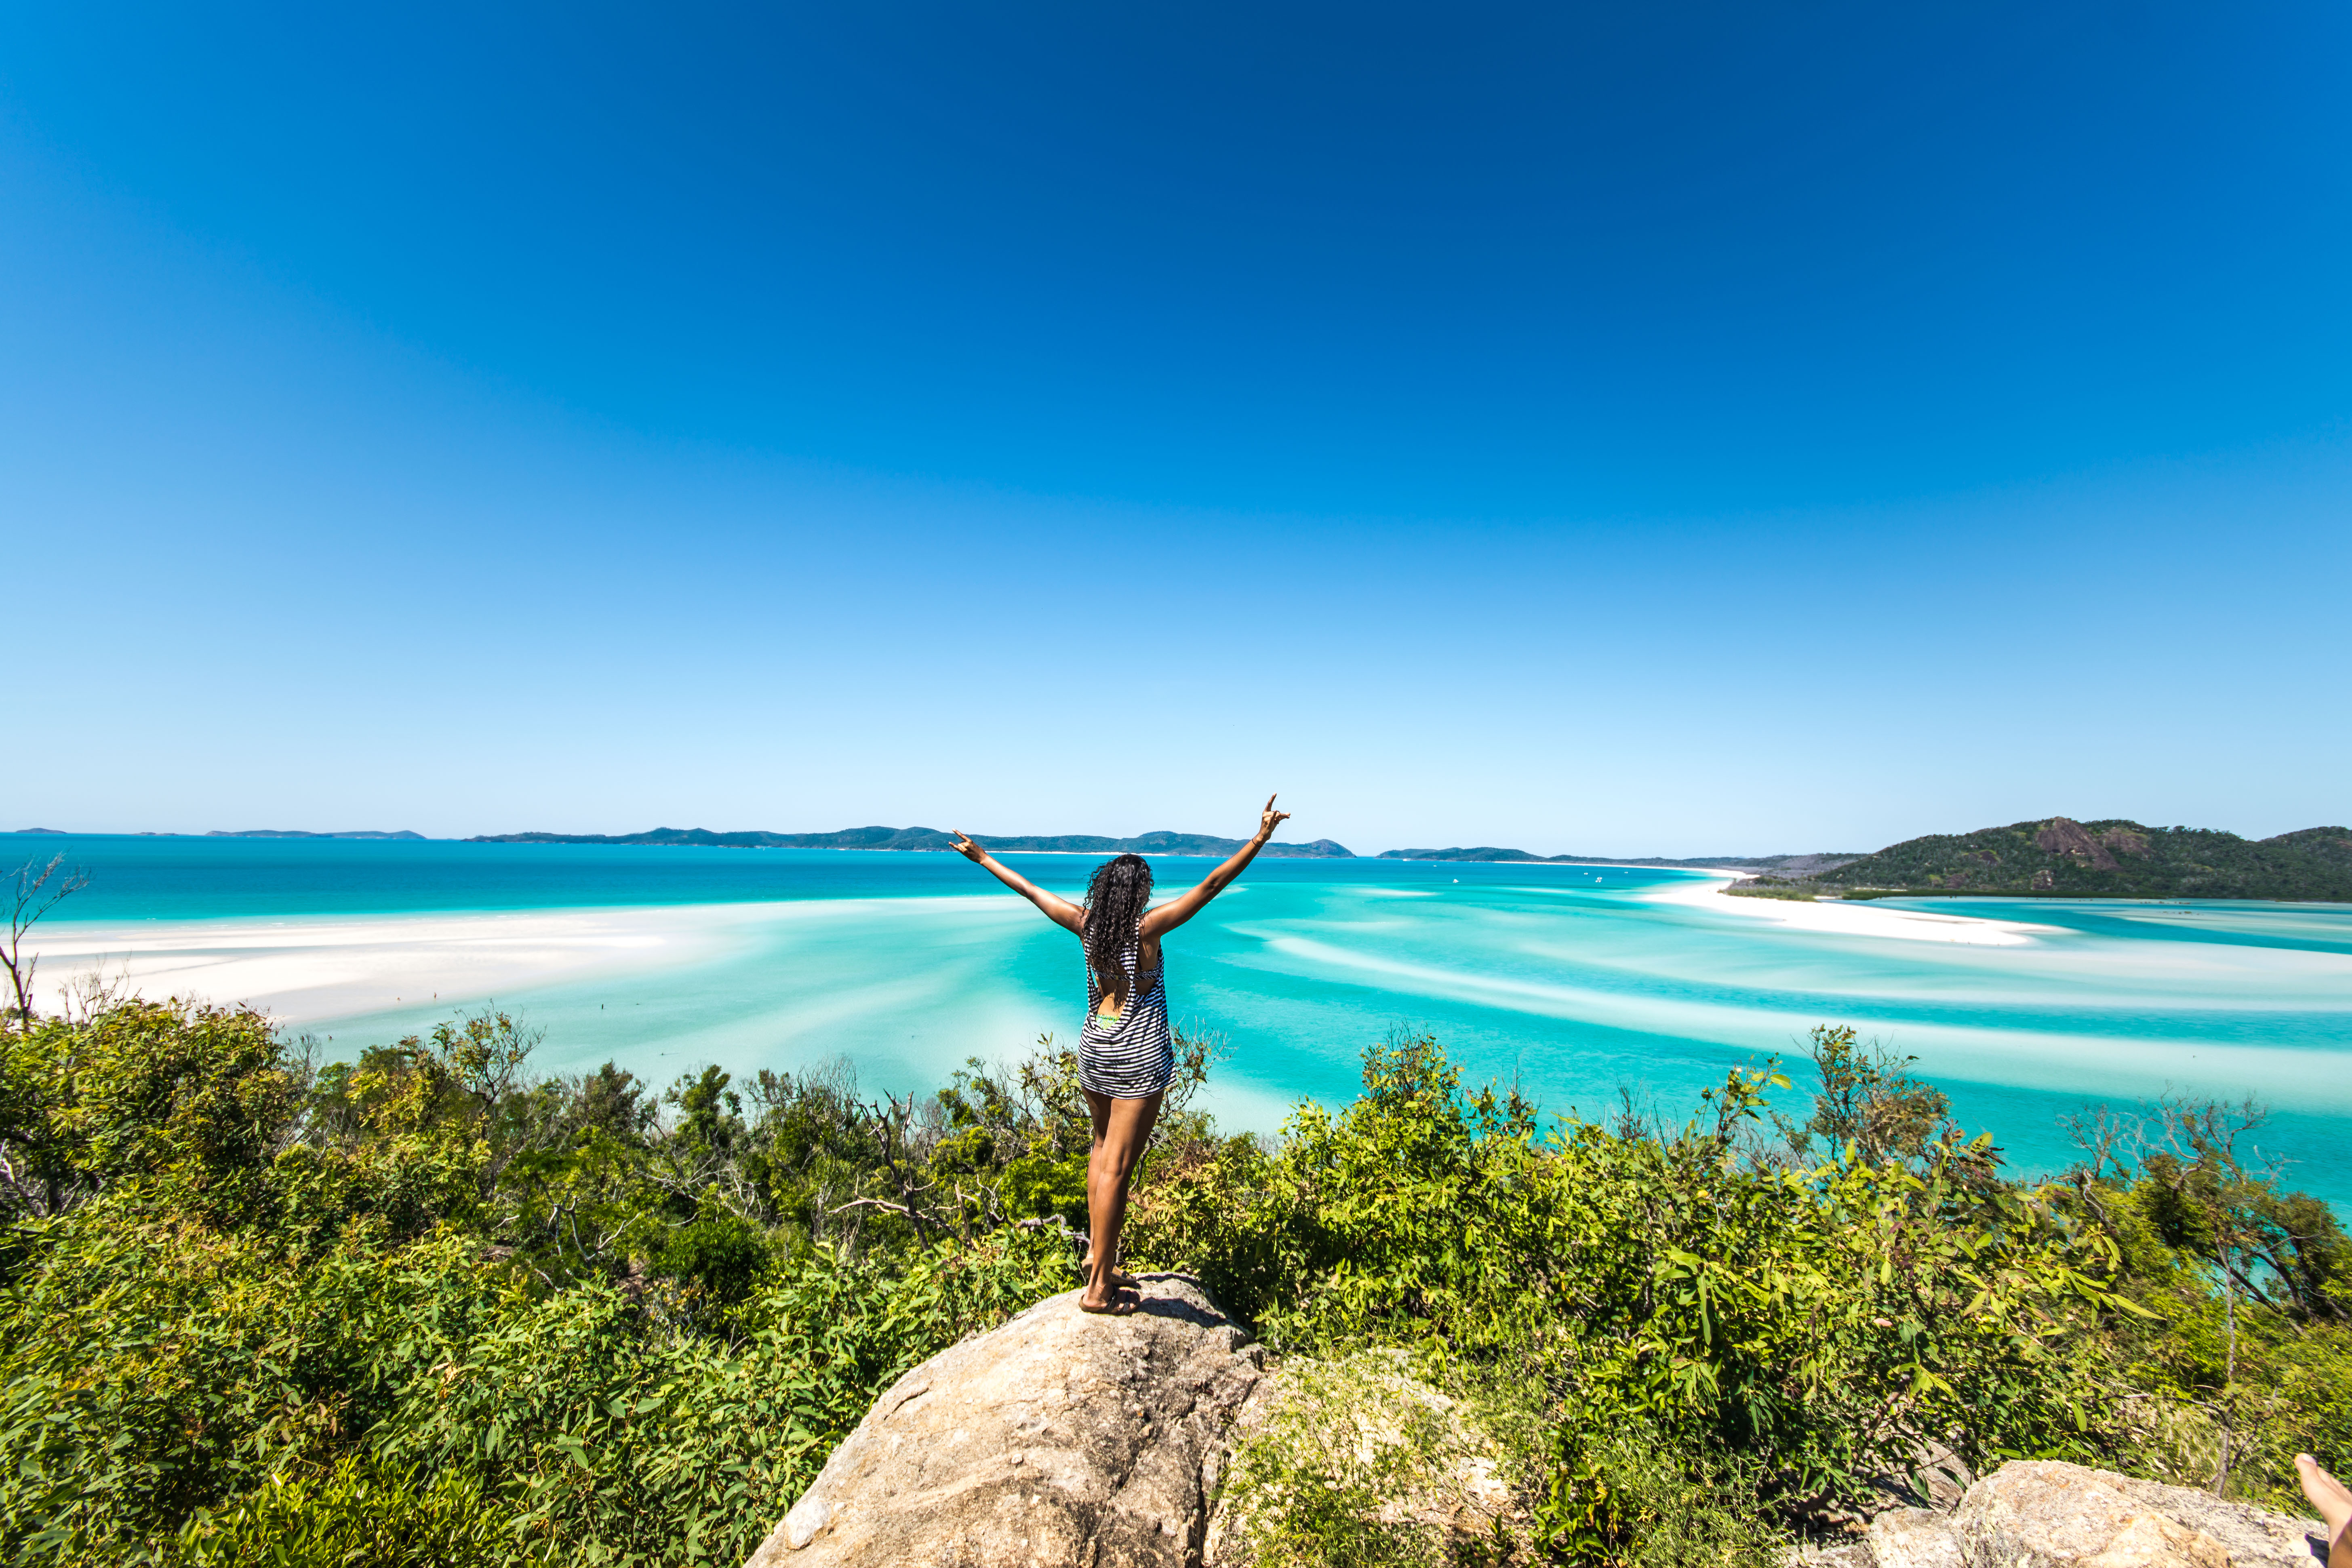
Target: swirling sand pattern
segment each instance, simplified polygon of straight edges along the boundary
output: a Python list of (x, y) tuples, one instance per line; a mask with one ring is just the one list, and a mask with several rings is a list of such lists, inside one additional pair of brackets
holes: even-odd
[[(1815, 1022), (1851, 1022), (1916, 1056), (1972, 1126), (1990, 1126), (2020, 1165), (2051, 1169), (2069, 1154), (2055, 1118), (2092, 1098), (2133, 1100), (2165, 1090), (2262, 1096), (2278, 1112), (2263, 1144), (2299, 1162), (2289, 1178), (2335, 1199), (2352, 1199), (2352, 1161), (2336, 1153), (2352, 1108), (2352, 908), (1974, 900), (1781, 910), (1717, 896), (1705, 877), (1630, 868), (1265, 860), (1170, 944), (1180, 963), (1170, 1005), (1180, 1026), (1223, 1033), (1234, 1053), (1219, 1072), (1214, 1107), (1232, 1124), (1272, 1128), (1299, 1096), (1340, 1100), (1354, 1091), (1360, 1049), (1398, 1025), (1435, 1028), (1475, 1080), (1513, 1078), (1549, 1108), (1604, 1110), (1627, 1086), (1677, 1116), (1731, 1065), (1792, 1047)], [(609, 1058), (657, 1080), (708, 1059), (739, 1071), (848, 1055), (870, 1089), (927, 1088), (968, 1057), (1015, 1056), (1045, 1031), (1074, 1039), (1081, 973), (1076, 943), (946, 856), (438, 845), (262, 845), (183, 840), (75, 840), (100, 877), (79, 913), (44, 931), (45, 978), (60, 982), (101, 962), (149, 990), (255, 1002), (343, 1048), (415, 1031), (451, 1009), (493, 997), (548, 1028), (544, 1065), (577, 1070)], [(1093, 862), (1083, 857), (1022, 857), (1024, 870), (1074, 893)], [(1209, 865), (1173, 858), (1159, 867), (1165, 886)]]

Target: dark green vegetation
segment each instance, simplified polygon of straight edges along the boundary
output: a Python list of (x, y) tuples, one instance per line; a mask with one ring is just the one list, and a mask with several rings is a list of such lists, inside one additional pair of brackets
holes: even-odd
[[(1073, 1280), (1087, 1128), (1066, 1052), (963, 1073), (926, 1100), (861, 1098), (845, 1068), (739, 1082), (710, 1068), (653, 1094), (621, 1070), (551, 1079), (530, 1072), (530, 1033), (492, 1014), (321, 1068), (251, 1013), (100, 998), (74, 1016), (15, 1021), (0, 1050), (0, 1553), (25, 1563), (475, 1563), (739, 1562), (891, 1379), (935, 1350)], [(1733, 1073), (1687, 1125), (1544, 1123), (1513, 1096), (1466, 1092), (1433, 1039), (1403, 1037), (1366, 1054), (1363, 1096), (1341, 1110), (1303, 1106), (1280, 1139), (1222, 1138), (1183, 1102), (1209, 1065), (1197, 1046), (1139, 1184), (1129, 1263), (1193, 1269), (1287, 1355), (1408, 1369), (1490, 1415), (1540, 1556), (1596, 1564), (1758, 1559), (1781, 1532), (1831, 1519), (1937, 1443), (1982, 1466), (2013, 1454), (2069, 1456), (2276, 1501), (2298, 1446), (2338, 1455), (2352, 1440), (2351, 1252), (2325, 1206), (2284, 1192), (2250, 1160), (2246, 1116), (2189, 1104), (2084, 1121), (2083, 1167), (2056, 1184), (2008, 1183), (1989, 1143), (1950, 1125), (1941, 1095), (1839, 1029), (1813, 1041), (1822, 1087), (1801, 1126), (1766, 1103), (1787, 1082), (1768, 1067)], [(1299, 1561), (1363, 1561), (1374, 1523), (1318, 1505), (1283, 1526)]]
[(1238, 1139), (1171, 1161), (1141, 1195), (1137, 1256), (1195, 1269), (1286, 1351), (1330, 1359), (1367, 1346), (1403, 1347), (1429, 1380), (1486, 1407), (1517, 1438), (1511, 1468), (1543, 1552), (1580, 1562), (1715, 1561), (1764, 1552), (1770, 1532), (1678, 1536), (1675, 1522), (1703, 1516), (1820, 1526), (1946, 1447), (1979, 1469), (2012, 1457), (2063, 1457), (2292, 1507), (2295, 1450), (2341, 1453), (2352, 1439), (2352, 1249), (2325, 1205), (2283, 1189), (2251, 1156), (2256, 1110), (2173, 1102), (2084, 1120), (2082, 1166), (2052, 1184), (2006, 1181), (1989, 1136), (1964, 1137), (1939, 1092), (1844, 1028), (1819, 1028), (1810, 1047), (1822, 1088), (1804, 1123), (1769, 1110), (1765, 1095), (1788, 1082), (1768, 1067), (1732, 1073), (1687, 1125), (1540, 1123), (1531, 1106), (1491, 1090), (1467, 1096), (1434, 1040), (1404, 1037), (1366, 1056), (1364, 1096), (1339, 1113), (1306, 1107), (1276, 1147)]
[(1922, 837), (1803, 879), (1771, 874), (1734, 890), (1760, 894), (1789, 888), (1857, 897), (1964, 895), (2216, 899), (2352, 901), (2352, 828), (2314, 827), (2253, 842), (2219, 830), (2151, 827), (2118, 818), (2084, 823), (2058, 817), (1969, 833)]
[[(569, 835), (539, 832), (478, 837), (467, 842), (685, 846), (716, 847), (808, 847), (895, 850), (944, 850), (953, 847), (953, 835), (929, 828), (872, 826), (825, 833), (785, 834), (760, 831), (721, 833), (661, 828), (627, 836)], [(1160, 830), (1125, 839), (1093, 836), (971, 836), (984, 848), (1011, 852), (1228, 856), (1241, 847), (1245, 840)], [(1270, 842), (1259, 853), (1273, 858), (1354, 858), (1351, 851), (1329, 839), (1320, 839), (1302, 844)]]
[(477, 1016), (321, 1069), (249, 1013), (126, 1001), (0, 1033), (0, 1557), (27, 1563), (468, 1563), (740, 1561), (887, 1383), (924, 1356), (1071, 1280), (1068, 1216), (1080, 1198), (1087, 1134), (1066, 1062), (1048, 1056), (1008, 1079), (971, 1071), (927, 1102), (859, 1100), (844, 1071), (735, 1084), (713, 1068), (655, 1094), (614, 1068), (567, 1081), (528, 1074), (529, 1035), (501, 1016)]

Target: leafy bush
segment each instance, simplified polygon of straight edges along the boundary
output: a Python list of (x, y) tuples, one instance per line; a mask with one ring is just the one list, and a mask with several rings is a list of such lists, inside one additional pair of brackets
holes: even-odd
[(1221, 1527), (1243, 1542), (1258, 1568), (1351, 1568), (1358, 1564), (1433, 1565), (1465, 1561), (1504, 1563), (1524, 1545), (1506, 1486), (1497, 1474), (1503, 1452), (1472, 1409), (1412, 1377), (1409, 1359), (1394, 1352), (1361, 1352), (1333, 1362), (1296, 1360), (1281, 1371), (1280, 1394), (1260, 1424), (1237, 1444), (1228, 1472)]
[(484, 1495), (478, 1479), (459, 1469), (427, 1476), (344, 1459), (321, 1477), (271, 1478), (237, 1500), (225, 1513), (194, 1516), (173, 1544), (171, 1562), (184, 1568), (241, 1568), (251, 1563), (288, 1568), (476, 1568), (539, 1559), (519, 1553), (502, 1510)]
[[(655, 1093), (613, 1065), (577, 1079), (530, 1077), (531, 1031), (488, 1013), (320, 1068), (249, 1012), (131, 1001), (0, 1030), (0, 1552), (27, 1563), (691, 1562), (746, 1554), (886, 1385), (925, 1356), (1071, 1282), (1089, 1129), (1066, 1051), (963, 1071), (930, 1100), (862, 1100), (845, 1066), (736, 1081), (714, 1067)], [(1759, 1556), (1784, 1529), (1832, 1520), (1944, 1446), (1981, 1469), (2011, 1456), (2064, 1456), (2277, 1503), (2293, 1485), (2290, 1454), (2352, 1445), (2352, 1249), (2326, 1206), (2287, 1191), (2250, 1150), (2251, 1111), (2174, 1103), (2084, 1125), (2085, 1164), (2056, 1184), (2016, 1184), (1905, 1061), (1827, 1028), (1812, 1043), (1822, 1089), (1802, 1124), (1765, 1104), (1787, 1081), (1768, 1067), (1731, 1073), (1686, 1125), (1555, 1123), (1511, 1093), (1469, 1092), (1434, 1039), (1404, 1036), (1366, 1054), (1363, 1095), (1342, 1109), (1301, 1106), (1280, 1139), (1225, 1138), (1178, 1099), (1145, 1165), (1127, 1245), (1136, 1266), (1190, 1268), (1289, 1358), (1327, 1433), (1381, 1415), (1401, 1442), (1343, 1454), (1263, 1446), (1234, 1473), (1283, 1505), (1256, 1512), (1268, 1561), (1420, 1561), (1491, 1550), (1648, 1568)], [(1396, 1516), (1390, 1492), (1466, 1455), (1472, 1434), (1513, 1490), (1509, 1543), (1441, 1539)], [(1452, 1400), (1443, 1419), (1394, 1395), (1406, 1376)], [(1214, 1051), (1188, 1041), (1184, 1089), (1198, 1088)]]
[(1455, 1069), (1432, 1039), (1406, 1037), (1367, 1056), (1364, 1096), (1338, 1115), (1302, 1107), (1277, 1151), (1228, 1142), (1149, 1187), (1138, 1203), (1131, 1255), (1159, 1266), (1196, 1268), (1255, 1314), (1277, 1345), (1328, 1354), (1355, 1344), (1437, 1344), (1452, 1359), (1500, 1366), (1549, 1388), (1554, 1470), (1575, 1473), (1587, 1433), (1640, 1428), (1692, 1457), (1742, 1455), (1773, 1493), (1792, 1501), (1852, 1500), (1937, 1442), (1978, 1463), (2020, 1455), (2095, 1458), (2112, 1416), (2105, 1389), (2060, 1348), (2124, 1305), (2110, 1285), (2116, 1254), (2098, 1229), (2074, 1225), (2042, 1196), (1984, 1184), (1980, 1147), (1944, 1141), (1925, 1151), (1920, 1170), (1849, 1161), (1810, 1169), (1759, 1168), (1738, 1157), (1769, 1074), (1735, 1072), (1689, 1128), (1664, 1139), (1571, 1121), (1538, 1138), (1532, 1110), (1514, 1097), (1463, 1096)]
[[(416, 1541), (417, 1560), (671, 1562), (747, 1552), (884, 1386), (925, 1356), (1066, 1282), (1070, 1250), (1064, 1236), (1008, 1226), (989, 1234), (834, 1217), (919, 1147), (918, 1119), (854, 1104), (836, 1076), (803, 1085), (763, 1074), (754, 1125), (713, 1068), (654, 1103), (615, 1068), (572, 1083), (524, 1081), (530, 1035), (499, 1016), (465, 1020), (315, 1075), (251, 1013), (135, 1003), (0, 1036), (0, 1169), (12, 1176), (0, 1296), (0, 1548), (28, 1562), (375, 1562), (384, 1540)], [(831, 1163), (805, 1209), (776, 1201), (796, 1177)]]
[(1640, 1568), (1763, 1568), (1783, 1561), (1784, 1536), (1759, 1492), (1753, 1468), (1738, 1456), (1678, 1448), (1651, 1429), (1637, 1426), (1593, 1433), (1580, 1447), (1578, 1464), (1554, 1473), (1540, 1506), (1549, 1552), (1556, 1559)]
[(2087, 1157), (2069, 1176), (2069, 1203), (2117, 1242), (2123, 1259), (2121, 1286), (2143, 1314), (2117, 1321), (2097, 1346), (2122, 1396), (2126, 1429), (2120, 1454), (2134, 1471), (2300, 1511), (2304, 1506), (2292, 1458), (2299, 1451), (2340, 1455), (2352, 1448), (2352, 1245), (2326, 1204), (2281, 1188), (2278, 1168), (2253, 1143), (2265, 1117), (2260, 1106), (2167, 1099), (2130, 1115), (2104, 1110), (2076, 1119), (2074, 1132)]

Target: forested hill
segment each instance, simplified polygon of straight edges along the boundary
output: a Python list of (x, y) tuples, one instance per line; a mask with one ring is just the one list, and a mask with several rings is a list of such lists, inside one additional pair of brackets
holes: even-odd
[(2352, 828), (2318, 826), (2253, 842), (2220, 830), (2152, 827), (2119, 818), (2088, 822), (2055, 817), (1955, 835), (1927, 836), (1900, 843), (1811, 879), (1811, 884), (1858, 898), (1895, 894), (2232, 899), (2352, 901)]
[[(478, 837), (467, 842), (679, 846), (740, 848), (796, 847), (893, 850), (945, 850), (955, 843), (952, 834), (920, 826), (899, 828), (877, 826), (822, 833), (728, 832), (663, 828), (625, 836), (534, 832)], [(1048, 852), (1224, 856), (1240, 848), (1245, 840), (1160, 830), (1125, 839), (1097, 836), (972, 836), (985, 848), (1007, 852)], [(1328, 838), (1303, 843), (1271, 842), (1260, 852), (1266, 857), (1354, 858), (1352, 851)]]

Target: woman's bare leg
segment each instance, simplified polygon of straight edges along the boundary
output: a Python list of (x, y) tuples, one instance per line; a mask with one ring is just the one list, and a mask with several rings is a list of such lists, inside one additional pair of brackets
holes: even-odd
[[(1092, 1178), (1094, 1159), (1099, 1156), (1108, 1129), (1111, 1108), (1115, 1102), (1109, 1096), (1082, 1089), (1088, 1102), (1092, 1125), (1088, 1188), (1090, 1210), (1094, 1191)], [(1133, 1277), (1119, 1268), (1117, 1252), (1108, 1253), (1111, 1282), (1116, 1286), (1132, 1286), (1138, 1283)], [(1095, 1226), (1090, 1214), (1087, 1255), (1081, 1267), (1091, 1279), (1096, 1252), (1094, 1241)]]
[(1083, 1310), (1100, 1312), (1117, 1310), (1115, 1267), (1126, 1212), (1128, 1184), (1150, 1138), (1162, 1097), (1157, 1094), (1139, 1100), (1117, 1100), (1088, 1091), (1095, 1139), (1089, 1161), (1087, 1184), (1091, 1247), (1087, 1284), (1079, 1302)]
[(2352, 1568), (2352, 1531), (2347, 1531), (2347, 1525), (2352, 1525), (2352, 1492), (2322, 1468), (2312, 1455), (2301, 1454), (2294, 1458), (2302, 1488), (2326, 1527), (2329, 1547), (2328, 1568)]

